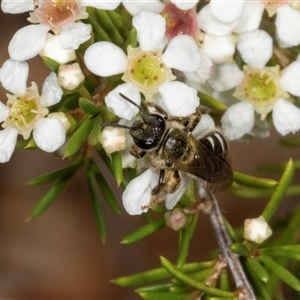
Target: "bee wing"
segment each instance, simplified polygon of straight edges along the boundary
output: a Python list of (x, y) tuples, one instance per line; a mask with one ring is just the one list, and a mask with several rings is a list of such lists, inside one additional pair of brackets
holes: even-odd
[(233, 173), (229, 163), (229, 158), (227, 142), (224, 137), (220, 132), (216, 131), (212, 131), (207, 134), (197, 141), (197, 153), (194, 157), (194, 159), (188, 166), (183, 166), (179, 169), (188, 173), (201, 178), (207, 182), (207, 190), (211, 192), (220, 191), (227, 189), (231, 186), (233, 179)]

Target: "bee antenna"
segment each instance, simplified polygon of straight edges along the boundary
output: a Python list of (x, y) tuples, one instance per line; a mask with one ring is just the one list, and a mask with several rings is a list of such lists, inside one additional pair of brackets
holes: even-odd
[(130, 131), (130, 127), (128, 126), (116, 123), (103, 123), (102, 122), (101, 127), (115, 127), (129, 129)]
[(119, 94), (120, 96), (127, 101), (139, 109), (140, 112), (142, 117), (145, 122), (146, 123), (147, 123), (145, 119), (145, 112), (141, 106), (137, 104), (126, 96), (124, 94), (120, 93)]

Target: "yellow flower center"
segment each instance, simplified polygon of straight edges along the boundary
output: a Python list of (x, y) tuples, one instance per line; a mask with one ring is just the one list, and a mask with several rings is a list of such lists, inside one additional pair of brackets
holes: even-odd
[(264, 119), (269, 112), (273, 109), (273, 105), (276, 100), (280, 98), (287, 98), (288, 94), (280, 88), (279, 83), (279, 66), (271, 67), (266, 67), (262, 70), (258, 69), (253, 69), (248, 66), (244, 66), (244, 79), (242, 83), (237, 87), (233, 95), (235, 97), (242, 100), (245, 100), (253, 104), (257, 113), (261, 114), (261, 118)]
[(40, 104), (40, 98), (38, 93), (36, 84), (32, 82), (32, 87), (27, 88), (26, 93), (19, 95), (13, 95), (7, 94), (8, 98), (7, 105), (9, 109), (9, 113), (7, 119), (3, 122), (2, 127), (5, 128), (12, 127), (18, 130), (19, 134), (23, 135), (24, 139), (28, 138), (37, 120), (43, 117), (48, 113), (48, 109)]
[(141, 51), (139, 48), (133, 48), (129, 47), (128, 52), (128, 66), (122, 78), (124, 81), (133, 83), (137, 86), (139, 90), (145, 94), (151, 95), (155, 94), (158, 90), (159, 86), (164, 82), (173, 80), (176, 78), (172, 75), (172, 71), (164, 65), (161, 57), (162, 55), (161, 50), (152, 51), (146, 52)]

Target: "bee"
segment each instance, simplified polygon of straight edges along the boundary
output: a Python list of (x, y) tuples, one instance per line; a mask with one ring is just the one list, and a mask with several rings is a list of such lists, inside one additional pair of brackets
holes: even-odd
[(119, 95), (125, 100), (138, 108), (141, 116), (141, 118), (137, 120), (129, 127), (121, 124), (103, 123), (102, 126), (109, 126), (127, 128), (133, 139), (134, 143), (130, 150), (131, 155), (139, 159), (147, 156), (151, 166), (160, 173), (157, 185), (152, 188), (150, 202), (141, 209), (150, 207), (165, 200), (168, 195), (176, 192), (180, 185), (183, 172), (195, 178), (199, 178), (206, 183), (206, 191), (212, 193), (225, 190), (231, 186), (233, 179), (233, 173), (229, 161), (229, 152), (227, 140), (219, 129), (210, 130), (197, 138), (193, 136), (192, 132), (201, 120), (201, 114), (198, 110), (194, 113), (186, 117), (179, 117), (169, 116), (163, 108), (151, 102), (145, 101), (145, 105), (156, 110), (152, 113), (146, 113), (141, 107), (124, 95), (120, 93)]

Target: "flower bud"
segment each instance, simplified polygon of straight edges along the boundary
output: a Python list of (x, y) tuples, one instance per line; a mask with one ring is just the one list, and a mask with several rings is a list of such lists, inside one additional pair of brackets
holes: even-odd
[(84, 76), (78, 63), (73, 63), (75, 64), (65, 65), (61, 65), (59, 66), (58, 75), (58, 84), (65, 89), (71, 91), (75, 89), (83, 82), (84, 78)]
[(109, 127), (105, 127), (99, 136), (99, 141), (106, 152), (108, 154), (125, 149), (127, 144), (126, 141), (126, 132), (124, 128)]
[(244, 223), (244, 238), (255, 243), (260, 244), (272, 235), (272, 231), (268, 224), (265, 220), (263, 216), (260, 216), (260, 217), (252, 219), (246, 219)]
[(175, 208), (174, 210), (168, 211), (164, 214), (166, 225), (167, 226), (176, 231), (178, 231), (182, 229), (185, 225), (187, 221), (187, 218), (184, 212), (179, 208)]

